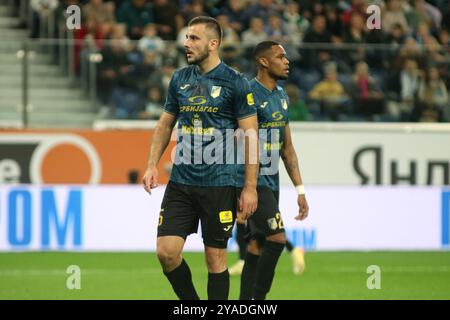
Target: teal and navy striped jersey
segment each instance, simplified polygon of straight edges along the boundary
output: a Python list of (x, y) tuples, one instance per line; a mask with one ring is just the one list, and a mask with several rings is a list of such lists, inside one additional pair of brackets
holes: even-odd
[[(271, 91), (254, 78), (250, 82), (251, 88), (253, 92), (258, 118), (260, 156), (260, 165), (258, 181), (258, 186), (265, 186), (275, 191), (279, 191), (279, 161), (281, 154), (281, 150), (284, 144), (285, 128), (289, 121), (288, 116), (288, 108), (289, 100), (287, 95), (281, 87), (277, 86)], [(237, 186), (241, 188), (244, 184), (245, 170), (245, 165), (238, 165), (238, 173)], [(238, 163), (243, 163), (242, 147), (238, 155)]]
[(170, 180), (182, 184), (201, 186), (236, 186), (237, 167), (234, 152), (235, 147), (234, 132), (238, 127), (238, 120), (251, 116), (256, 115), (253, 97), (248, 80), (244, 76), (222, 62), (216, 68), (204, 74), (200, 74), (198, 66), (192, 65), (176, 71), (173, 75), (169, 85), (167, 97), (164, 107), (165, 111), (176, 116), (178, 120), (178, 133), (175, 160)]

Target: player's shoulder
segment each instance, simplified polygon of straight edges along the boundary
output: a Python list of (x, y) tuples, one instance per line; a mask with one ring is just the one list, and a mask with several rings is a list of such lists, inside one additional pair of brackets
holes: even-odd
[(225, 78), (226, 78), (233, 82), (236, 81), (244, 81), (248, 82), (248, 80), (246, 76), (242, 73), (230, 66), (225, 63), (222, 63), (221, 75)]
[(184, 78), (191, 76), (194, 71), (195, 66), (193, 65), (189, 65), (175, 70), (173, 73), (172, 77), (175, 78), (179, 79)]

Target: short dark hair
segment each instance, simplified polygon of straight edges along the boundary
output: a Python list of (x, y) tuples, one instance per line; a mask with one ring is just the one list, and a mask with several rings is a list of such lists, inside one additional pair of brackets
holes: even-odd
[(213, 30), (216, 34), (218, 38), (220, 44), (222, 40), (223, 34), (222, 28), (217, 20), (211, 17), (207, 16), (199, 16), (194, 18), (189, 21), (188, 26), (190, 26), (200, 24), (205, 24), (207, 28)]
[(257, 44), (253, 51), (253, 55), (255, 60), (257, 60), (261, 55), (274, 46), (280, 45), (281, 44), (275, 41), (267, 40), (269, 41), (264, 41)]

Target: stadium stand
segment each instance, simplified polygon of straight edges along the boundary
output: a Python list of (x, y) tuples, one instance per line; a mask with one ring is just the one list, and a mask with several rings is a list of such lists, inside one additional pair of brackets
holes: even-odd
[[(26, 43), (29, 50), (29, 118), (33, 125), (43, 124), (86, 127), (99, 119), (157, 119), (171, 73), (185, 64), (182, 44), (186, 21), (197, 15), (210, 15), (218, 18), (225, 32), (222, 56), (224, 61), (250, 77), (254, 76), (254, 67), (249, 59), (254, 40), (265, 38), (280, 41), (285, 45), (291, 62), (291, 76), (287, 83), (298, 87), (303, 116), (291, 120), (296, 121), (379, 121), (449, 122), (450, 118), (448, 91), (450, 75), (450, 5), (448, 0), (390, 0), (373, 2), (381, 8), (382, 29), (369, 30), (367, 26), (367, 6), (374, 3), (362, 0), (342, 1), (319, 1), (297, 0), (210, 1), (126, 0), (118, 1), (96, 0), (72, 0), (60, 1), (58, 6), (51, 0), (40, 2), (48, 4), (47, 8), (40, 7), (32, 1), (2, 0), (0, 10), (0, 30), (5, 40), (0, 47), (0, 65), (3, 71), (0, 77), (2, 99), (0, 111), (3, 119), (21, 119), (20, 108), (23, 93), (22, 68), (23, 60), (18, 59)], [(335, 63), (337, 81), (343, 86), (347, 100), (345, 106), (332, 113), (322, 100), (311, 97), (310, 91), (324, 78), (326, 63)], [(69, 30), (65, 27), (66, 7), (77, 4), (82, 11), (81, 29)], [(365, 69), (366, 77), (357, 76), (357, 67)], [(362, 110), (361, 101), (369, 102), (371, 110)]]

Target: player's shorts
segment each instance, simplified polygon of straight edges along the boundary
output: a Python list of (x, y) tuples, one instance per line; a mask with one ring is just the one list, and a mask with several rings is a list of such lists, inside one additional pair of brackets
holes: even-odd
[(166, 188), (161, 207), (158, 224), (157, 237), (175, 235), (186, 239), (189, 234), (196, 233), (198, 229), (198, 224), (201, 220), (201, 229), (204, 244), (211, 247), (218, 248), (226, 248), (228, 240), (232, 235), (232, 231), (236, 215), (236, 188), (231, 186), (217, 187), (200, 187), (176, 183), (170, 181)]
[[(257, 187), (258, 199), (258, 205), (257, 209), (251, 217), (247, 221), (246, 239), (257, 239), (260, 243), (264, 241), (266, 237), (276, 234), (285, 232), (283, 223), (278, 205), (279, 199), (279, 192), (274, 191), (268, 187), (259, 186)], [(242, 189), (237, 190), (239, 196)]]

